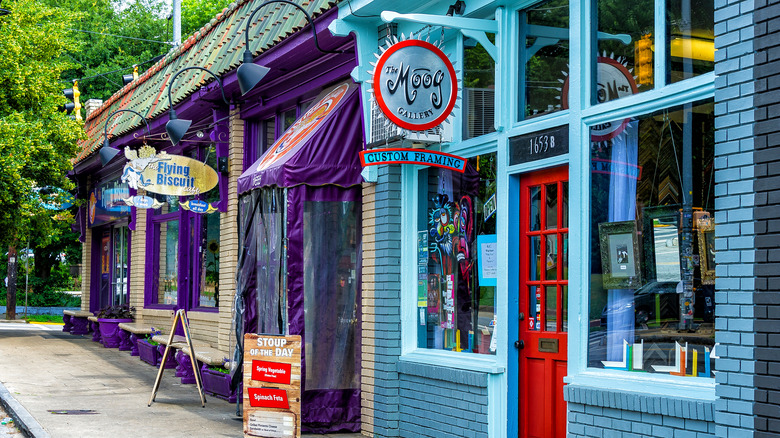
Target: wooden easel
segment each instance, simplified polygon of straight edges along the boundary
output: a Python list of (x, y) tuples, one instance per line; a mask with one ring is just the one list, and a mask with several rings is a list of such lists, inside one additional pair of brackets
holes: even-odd
[(183, 329), (190, 353), (189, 355), (194, 372), (197, 386), (202, 404), (204, 408), (206, 402), (202, 387), (202, 381), (199, 367), (197, 365), (195, 357), (195, 351), (193, 346), (190, 332), (186, 316), (184, 309), (179, 309), (176, 313), (174, 317), (167, 345), (161, 361), (152, 393), (148, 406), (154, 402), (156, 394), (158, 390), (165, 366), (173, 341), (177, 322), (180, 321)]

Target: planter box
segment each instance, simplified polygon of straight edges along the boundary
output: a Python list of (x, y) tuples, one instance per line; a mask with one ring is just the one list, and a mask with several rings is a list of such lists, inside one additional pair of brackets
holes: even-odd
[(145, 362), (151, 365), (156, 367), (158, 366), (161, 358), (156, 346), (151, 344), (145, 339), (139, 339), (137, 342), (138, 351), (140, 359)]
[(99, 328), (99, 324), (98, 322), (90, 321), (89, 324), (90, 324), (90, 328), (93, 332), (92, 341), (100, 343), (102, 343), (101, 336)]
[(225, 373), (209, 369), (207, 365), (203, 365), (201, 369), (201, 374), (204, 392), (215, 397), (225, 400), (231, 403), (235, 403), (237, 394), (241, 392), (241, 383), (236, 391), (230, 392), (230, 375)]
[(120, 334), (121, 330), (118, 326), (119, 323), (128, 322), (132, 322), (132, 319), (108, 319), (98, 318), (99, 328), (102, 342), (105, 348), (118, 348), (121, 342)]

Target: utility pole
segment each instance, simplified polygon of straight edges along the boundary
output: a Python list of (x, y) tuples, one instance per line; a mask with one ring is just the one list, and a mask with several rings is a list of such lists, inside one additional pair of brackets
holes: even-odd
[(6, 319), (11, 320), (16, 320), (16, 291), (17, 269), (17, 252), (15, 244), (10, 244), (8, 251), (8, 272), (7, 276), (8, 280), (7, 287), (6, 314)]
[(173, 42), (175, 46), (181, 45), (181, 0), (172, 0), (173, 31)]

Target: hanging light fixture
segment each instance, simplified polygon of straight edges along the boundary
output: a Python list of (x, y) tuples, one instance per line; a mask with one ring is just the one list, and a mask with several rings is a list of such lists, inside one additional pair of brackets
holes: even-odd
[[(11, 11), (7, 9), (0, 7), (0, 16), (3, 16), (11, 14)], [(1, 7), (2, 0), (0, 0), (0, 5)]]
[(245, 32), (245, 49), (243, 53), (243, 60), (237, 71), (237, 77), (242, 96), (250, 92), (267, 74), (270, 70), (270, 68), (253, 63), (254, 58), (249, 47), (249, 36), (250, 26), (255, 15), (258, 11), (267, 5), (274, 3), (283, 3), (294, 6), (302, 12), (310, 25), (311, 25), (315, 46), (321, 53), (331, 53), (335, 54), (344, 53), (342, 50), (330, 51), (323, 50), (319, 45), (314, 24), (310, 16), (305, 9), (296, 3), (286, 0), (269, 0), (264, 2), (251, 12), (246, 23)]
[(108, 116), (105, 123), (104, 130), (104, 143), (99, 152), (100, 159), (102, 166), (106, 166), (116, 155), (120, 153), (118, 149), (111, 147), (109, 143), (107, 129), (109, 120), (116, 114), (122, 112), (130, 112), (141, 117), (146, 125), (147, 131), (151, 138), (151, 134), (148, 122), (144, 116), (134, 110), (128, 109), (119, 109)]
[(188, 70), (196, 69), (207, 72), (215, 78), (221, 90), (223, 101), (228, 105), (230, 104), (225, 95), (223, 85), (221, 81), (217, 75), (211, 71), (205, 68), (196, 66), (192, 66), (183, 68), (175, 73), (168, 85), (168, 94), (170, 110), (169, 111), (169, 120), (166, 124), (165, 128), (170, 140), (174, 146), (177, 144), (185, 134), (191, 125), (193, 121), (184, 119), (178, 119), (172, 101), (171, 87), (178, 75)]

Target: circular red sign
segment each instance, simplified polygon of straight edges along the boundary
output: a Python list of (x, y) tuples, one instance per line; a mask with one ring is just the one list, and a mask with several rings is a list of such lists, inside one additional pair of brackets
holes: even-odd
[[(374, 94), (377, 104), (387, 118), (395, 124), (404, 129), (412, 131), (425, 131), (441, 124), (451, 113), (457, 98), (457, 80), (453, 65), (442, 51), (434, 45), (424, 41), (414, 39), (410, 39), (392, 45), (382, 54), (376, 63), (373, 86)], [(395, 113), (388, 105), (381, 86), (382, 82), (381, 77), (386, 68), (387, 61), (394, 55), (405, 49), (410, 47), (421, 48), (431, 52), (441, 60), (449, 75), (451, 84), (450, 97), (449, 101), (444, 108), (432, 121), (427, 121), (423, 123), (414, 123), (400, 118)]]

